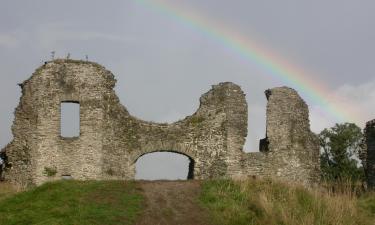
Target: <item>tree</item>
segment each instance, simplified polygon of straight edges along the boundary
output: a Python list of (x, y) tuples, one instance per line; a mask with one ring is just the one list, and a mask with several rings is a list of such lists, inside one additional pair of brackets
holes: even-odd
[(359, 154), (363, 137), (363, 133), (359, 127), (353, 123), (344, 123), (342, 124), (337, 124), (333, 127), (324, 129), (319, 135), (321, 150), (321, 168), (323, 180), (330, 181), (337, 181), (350, 180), (354, 182), (363, 179), (364, 175), (363, 168), (358, 166)]

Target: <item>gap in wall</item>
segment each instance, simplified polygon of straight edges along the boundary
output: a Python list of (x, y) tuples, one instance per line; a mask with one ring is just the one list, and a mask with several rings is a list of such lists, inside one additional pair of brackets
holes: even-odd
[(60, 128), (61, 128), (60, 132), (61, 137), (68, 137), (66, 138), (73, 137), (79, 137), (80, 135), (80, 104), (77, 102), (61, 102), (61, 113), (60, 117), (61, 119), (60, 124)]
[(170, 152), (153, 152), (144, 155), (139, 158), (136, 163), (136, 172), (135, 179), (140, 180), (187, 180), (189, 173), (189, 166), (192, 160), (188, 157), (182, 154)]

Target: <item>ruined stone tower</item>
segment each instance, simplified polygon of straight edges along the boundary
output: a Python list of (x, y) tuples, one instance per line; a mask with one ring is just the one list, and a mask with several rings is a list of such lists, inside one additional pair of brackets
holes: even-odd
[(364, 132), (365, 137), (364, 144), (364, 150), (361, 158), (363, 163), (364, 168), (367, 180), (367, 183), (370, 188), (375, 188), (375, 120), (373, 120), (368, 122), (367, 121), (366, 126)]
[[(63, 60), (59, 59), (47, 63), (36, 70), (32, 76), (21, 84), (22, 96), (15, 113), (15, 119), (12, 129), (14, 139), (5, 149), (12, 167), (6, 172), (6, 178), (21, 185), (40, 184), (46, 181), (59, 179), (63, 176), (70, 176), (74, 179), (135, 179), (135, 163), (140, 156), (151, 152), (164, 151), (175, 152), (187, 156), (191, 160), (189, 178), (202, 179), (230, 177), (235, 178), (242, 178), (250, 176), (275, 177), (283, 180), (300, 182), (307, 185), (317, 181), (319, 177), (319, 146), (317, 138), (310, 130), (307, 105), (294, 90), (286, 87), (275, 88), (265, 91), (268, 100), (267, 111), (267, 127), (266, 138), (261, 141), (261, 151), (256, 153), (244, 153), (243, 147), (247, 133), (247, 105), (244, 94), (240, 87), (230, 82), (217, 84), (200, 98), (200, 106), (194, 114), (174, 123), (164, 124), (143, 121), (130, 115), (125, 107), (121, 105), (113, 89), (116, 81), (112, 73), (96, 63), (72, 60)], [(63, 102), (73, 102), (80, 105), (80, 135), (72, 138), (62, 138), (60, 131), (60, 107)]]

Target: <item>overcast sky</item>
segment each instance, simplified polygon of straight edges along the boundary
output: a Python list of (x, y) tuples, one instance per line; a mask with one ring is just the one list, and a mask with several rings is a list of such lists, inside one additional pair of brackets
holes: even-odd
[[(5, 146), (11, 139), (11, 125), (14, 118), (13, 112), (19, 101), (20, 89), (17, 84), (28, 78), (37, 67), (50, 58), (50, 51), (56, 51), (56, 57), (65, 57), (69, 52), (72, 59), (84, 59), (87, 54), (90, 60), (98, 62), (114, 73), (118, 81), (116, 91), (121, 101), (133, 115), (143, 119), (159, 122), (173, 122), (193, 113), (199, 105), (199, 97), (213, 85), (223, 81), (231, 81), (240, 85), (246, 94), (249, 107), (249, 132), (245, 151), (254, 151), (258, 149), (258, 140), (265, 136), (265, 113), (266, 99), (263, 93), (266, 89), (286, 84), (271, 78), (266, 70), (253, 62), (243, 59), (208, 35), (190, 27), (173, 17), (146, 4), (140, 4), (133, 0), (86, 0), (67, 0), (63, 1), (41, 0), (26, 1), (14, 0), (0, 0), (0, 104), (0, 146)], [(163, 2), (191, 13), (208, 19), (239, 34), (245, 38), (261, 44), (287, 62), (309, 72), (312, 80), (325, 84), (333, 94), (338, 96), (362, 113), (363, 117), (351, 122), (355, 122), (362, 127), (366, 121), (375, 118), (375, 43), (375, 2), (371, 0), (290, 0), (276, 1), (264, 0), (260, 1), (246, 0), (164, 0)], [(138, 164), (139, 170), (138, 177), (150, 178), (155, 176), (146, 171), (149, 167), (161, 171), (163, 166), (168, 165), (175, 169), (166, 169), (181, 173), (180, 164), (186, 163), (184, 175), (187, 175), (187, 159), (161, 154), (145, 156)], [(317, 113), (320, 106), (305, 98), (311, 110), (310, 117), (313, 131), (319, 133), (323, 128), (331, 126), (336, 122), (335, 118), (327, 118)], [(171, 164), (164, 163), (172, 159), (176, 160)]]

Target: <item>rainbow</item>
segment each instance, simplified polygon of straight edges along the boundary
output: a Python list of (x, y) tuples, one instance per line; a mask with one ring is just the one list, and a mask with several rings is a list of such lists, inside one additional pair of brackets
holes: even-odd
[(244, 61), (248, 61), (254, 63), (266, 71), (272, 78), (280, 81), (286, 85), (296, 89), (301, 95), (314, 103), (317, 107), (320, 115), (336, 122), (356, 122), (361, 121), (361, 113), (355, 110), (353, 106), (348, 106), (343, 99), (333, 95), (323, 83), (318, 81), (311, 75), (282, 59), (275, 54), (245, 36), (228, 29), (222, 25), (215, 24), (207, 18), (197, 14), (190, 10), (172, 4), (172, 1), (162, 0), (133, 0), (138, 4), (163, 14), (185, 26), (198, 32), (203, 34), (223, 46), (239, 55)]

